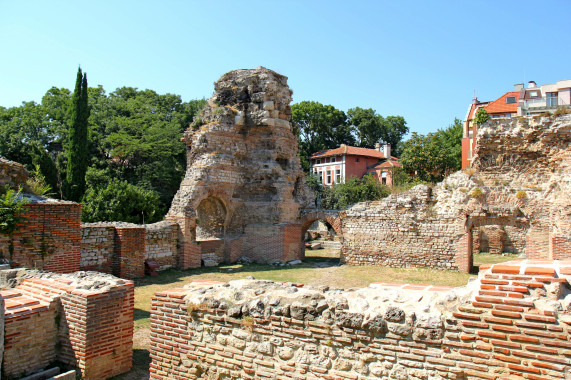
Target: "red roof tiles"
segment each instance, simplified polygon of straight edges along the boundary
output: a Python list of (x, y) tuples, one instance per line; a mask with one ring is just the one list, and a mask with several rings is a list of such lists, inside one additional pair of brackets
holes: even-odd
[[(491, 102), (486, 106), (484, 108), (488, 114), (492, 115), (493, 114), (497, 114), (516, 113), (518, 104), (519, 97), (520, 91), (511, 91), (513, 92), (508, 92), (496, 100)], [(508, 104), (506, 102), (506, 97), (515, 97), (516, 99), (514, 103)]]
[(384, 153), (374, 149), (362, 148), (344, 145), (341, 145), (339, 148), (331, 149), (318, 152), (312, 155), (310, 158), (316, 158), (336, 156), (347, 155), (367, 156), (376, 158), (381, 159), (385, 158)]

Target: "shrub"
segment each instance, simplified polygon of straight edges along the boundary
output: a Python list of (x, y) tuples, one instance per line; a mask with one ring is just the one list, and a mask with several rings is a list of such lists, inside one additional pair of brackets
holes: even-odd
[(483, 194), (482, 190), (478, 187), (477, 187), (473, 189), (470, 195), (472, 197), (476, 197), (474, 198), (481, 197)]
[(22, 198), (20, 190), (16, 191), (7, 187), (2, 190), (2, 195), (0, 195), (0, 233), (6, 234), (10, 237), (9, 251), (11, 257), (13, 254), (13, 246), (12, 237), (14, 232), (19, 230), (21, 224), (26, 221), (24, 214), (26, 210), (25, 206), (28, 202), (26, 199)]
[(564, 107), (560, 107), (555, 110), (553, 114), (555, 116), (560, 116), (565, 115), (571, 113), (571, 110), (568, 108)]
[(523, 199), (527, 197), (527, 193), (524, 191), (520, 190), (518, 191), (517, 191), (516, 195), (515, 195), (517, 199)]

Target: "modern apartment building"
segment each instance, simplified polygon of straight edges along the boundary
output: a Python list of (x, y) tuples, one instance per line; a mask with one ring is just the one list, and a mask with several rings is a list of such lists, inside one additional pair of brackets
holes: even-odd
[(476, 142), (475, 137), (477, 134), (477, 126), (472, 120), (480, 108), (485, 109), (492, 119), (507, 118), (522, 116), (537, 115), (546, 112), (553, 111), (560, 107), (571, 107), (571, 80), (563, 80), (555, 83), (539, 86), (533, 81), (529, 82), (526, 89), (523, 83), (514, 85), (514, 90), (506, 93), (499, 98), (493, 101), (481, 102), (475, 97), (469, 107), (464, 121), (464, 125), (462, 145), (462, 168), (470, 167)]

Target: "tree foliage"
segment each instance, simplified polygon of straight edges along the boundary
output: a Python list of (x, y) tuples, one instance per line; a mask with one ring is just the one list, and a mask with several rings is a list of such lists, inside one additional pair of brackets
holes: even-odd
[(320, 187), (316, 194), (320, 199), (322, 209), (342, 209), (359, 202), (378, 200), (390, 195), (390, 191), (387, 186), (381, 185), (374, 175), (370, 174), (360, 178), (352, 178), (348, 179), (343, 183), (336, 184), (331, 187)]
[(292, 106), (292, 122), (296, 133), (298, 137), (299, 153), (303, 167), (306, 171), (310, 168), (308, 158), (313, 154), (322, 150), (336, 148), (342, 144), (351, 145), (355, 145), (355, 138), (353, 134), (353, 130), (347, 123), (347, 118), (344, 112), (330, 105), (324, 105), (318, 102), (312, 101), (303, 101)]
[[(130, 87), (122, 87), (107, 95), (102, 86), (86, 88), (89, 109), (87, 154), (89, 175), (86, 181), (87, 188), (92, 190), (96, 182), (99, 189), (116, 186), (114, 180), (135, 186), (131, 193), (146, 194), (150, 192), (158, 197), (159, 205), (153, 204), (154, 212), (142, 210), (146, 222), (162, 218), (179, 186), (185, 171), (185, 145), (180, 140), (189, 123), (205, 104), (205, 99), (182, 102), (180, 96), (169, 94), (162, 95), (150, 90), (140, 90)], [(66, 89), (53, 87), (46, 92), (41, 104), (27, 102), (18, 107), (6, 108), (0, 106), (0, 155), (25, 165), (29, 171), (33, 171), (36, 165), (47, 183), (56, 193), (66, 175), (69, 162), (71, 120), (68, 110), (72, 103), (72, 92)], [(83, 203), (83, 218), (93, 222), (101, 212), (90, 216), (91, 210), (98, 210), (96, 206), (91, 207), (87, 203), (101, 200), (91, 195), (80, 199)], [(119, 216), (117, 220), (129, 219)]]
[(69, 111), (69, 140), (68, 153), (67, 174), (65, 184), (65, 198), (78, 202), (80, 201), (85, 191), (85, 175), (88, 165), (88, 123), (89, 113), (88, 102), (87, 81), (86, 74), (82, 74), (81, 68), (78, 68), (76, 83)]
[(404, 170), (408, 172), (415, 173), (419, 180), (435, 182), (440, 181), (447, 175), (461, 169), (461, 152), (462, 124), (460, 120), (455, 119), (454, 123), (447, 128), (436, 132), (423, 135), (413, 132), (412, 137), (403, 143), (403, 150), (400, 160)]
[(113, 178), (110, 181), (106, 180), (98, 186), (89, 187), (84, 197), (83, 222), (110, 221), (121, 221), (142, 224), (155, 222), (161, 219), (162, 215), (160, 214), (159, 197), (157, 193), (151, 190), (147, 190), (124, 181)]
[(369, 148), (374, 149), (377, 142), (386, 143), (391, 144), (392, 155), (399, 155), (400, 143), (404, 135), (409, 132), (406, 122), (402, 116), (389, 116), (385, 118), (372, 109), (364, 109), (356, 107), (348, 110), (347, 114), (348, 118), (348, 122), (356, 131), (359, 147)]
[(484, 108), (479, 108), (475, 115), (473, 120), (475, 124), (481, 125), (488, 121), (490, 118), (489, 114), (487, 112)]

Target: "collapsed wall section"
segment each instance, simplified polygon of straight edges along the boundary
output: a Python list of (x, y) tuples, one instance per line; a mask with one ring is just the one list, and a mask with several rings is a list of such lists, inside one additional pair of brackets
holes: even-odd
[(571, 321), (568, 277), (571, 273), (571, 262), (529, 262), (523, 261), (483, 268), (478, 280), (463, 288), (450, 289), (440, 287), (379, 284), (356, 290), (302, 287), (268, 281), (239, 280), (228, 283), (198, 282), (185, 287), (156, 293), (152, 301), (151, 320), (151, 379), (237, 378), (247, 379), (262, 378), (341, 378), (345, 379), (372, 378), (528, 379), (565, 378), (571, 368), (569, 331)]
[(11, 289), (0, 291), (0, 296), (6, 300), (5, 311), (5, 348), (2, 375), (9, 378), (30, 374), (43, 369), (56, 360), (66, 365), (80, 370), (84, 379), (104, 379), (126, 372), (131, 368), (133, 324), (134, 286), (132, 282), (101, 274), (79, 272), (72, 275), (58, 275), (33, 271), (20, 271), (15, 273), (20, 284)]

